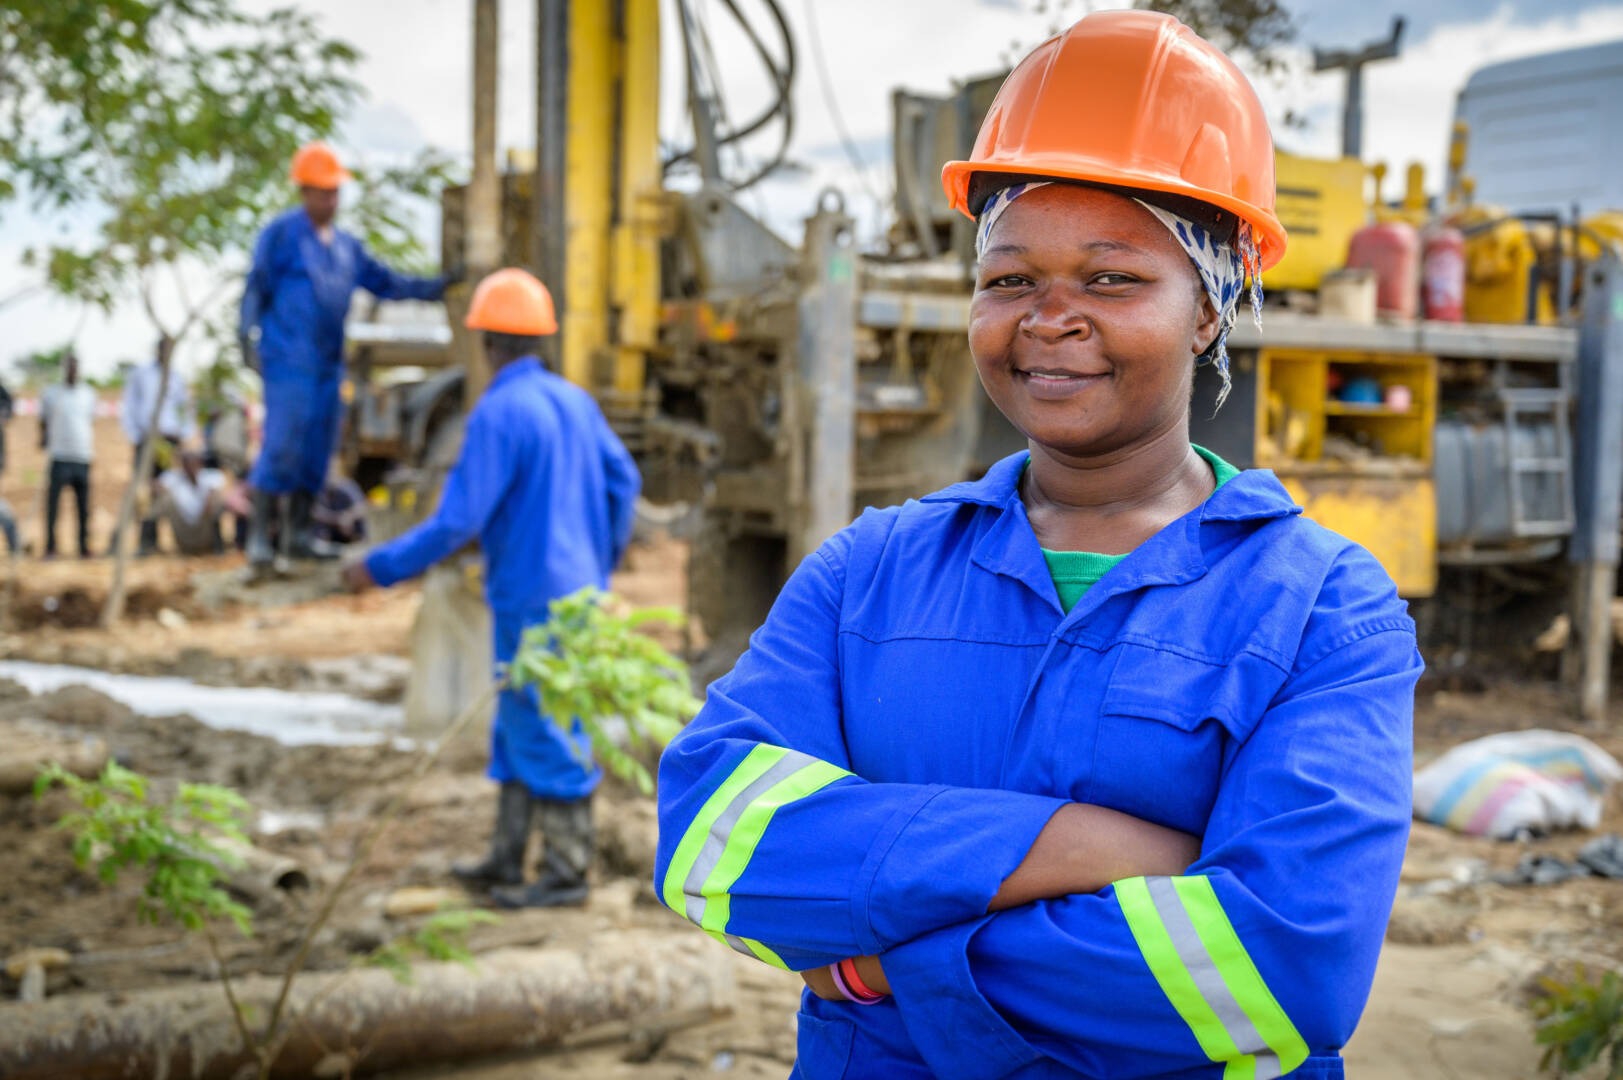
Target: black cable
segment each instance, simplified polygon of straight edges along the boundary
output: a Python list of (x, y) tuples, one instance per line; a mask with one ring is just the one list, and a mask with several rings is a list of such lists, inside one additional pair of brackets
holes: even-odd
[[(729, 184), (737, 191), (750, 186), (781, 165), (785, 157), (793, 126), (792, 85), (797, 66), (797, 58), (791, 29), (776, 0), (761, 0), (776, 24), (785, 57), (781, 65), (766, 46), (764, 39), (733, 0), (721, 0), (743, 30), (764, 66), (775, 89), (775, 99), (765, 110), (741, 127), (718, 134), (716, 147), (731, 145), (761, 130), (776, 118), (781, 116), (784, 128), (777, 151), (765, 167), (743, 181)], [(672, 154), (663, 161), (662, 168), (667, 173), (680, 164), (692, 159), (695, 149), (690, 147)], [(716, 98), (718, 111), (720, 107), (719, 76), (712, 72), (717, 88)], [(686, 15), (686, 4), (681, 4), (682, 11)]]
[(828, 72), (816, 21), (814, 0), (804, 0), (803, 4), (813, 56), (825, 102), (837, 131), (841, 143), (865, 191), (879, 205), (883, 205), (883, 200), (876, 194), (869, 181), (865, 164), (845, 125)]

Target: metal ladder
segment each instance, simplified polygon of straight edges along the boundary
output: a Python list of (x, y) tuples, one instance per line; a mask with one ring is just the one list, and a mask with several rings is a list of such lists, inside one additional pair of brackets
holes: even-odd
[[(1508, 463), (1507, 474), (1511, 533), (1518, 538), (1569, 536), (1575, 524), (1569, 417), (1570, 395), (1565, 387), (1552, 388), (1501, 388), (1499, 392), (1503, 409)], [(1518, 418), (1522, 416), (1548, 418), (1555, 433), (1556, 457), (1518, 456)], [(1558, 494), (1559, 516), (1540, 518), (1527, 516), (1524, 504), (1525, 480), (1533, 476), (1554, 476)]]

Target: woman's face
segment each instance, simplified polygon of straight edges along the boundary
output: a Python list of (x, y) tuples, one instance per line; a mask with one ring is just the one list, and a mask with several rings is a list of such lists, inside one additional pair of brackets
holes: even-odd
[(1062, 454), (1088, 456), (1119, 450), (1163, 432), (1188, 414), (1194, 361), (1217, 335), (1217, 316), (1186, 253), (1159, 220), (1132, 199), (1086, 187), (1056, 184), (1024, 194), (1009, 205), (993, 228), (980, 261), (970, 314), (969, 342), (983, 386), (1000, 411), (1031, 441)]

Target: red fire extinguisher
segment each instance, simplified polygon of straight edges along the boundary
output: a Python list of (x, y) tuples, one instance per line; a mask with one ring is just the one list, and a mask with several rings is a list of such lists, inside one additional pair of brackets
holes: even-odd
[(1432, 225), (1422, 233), (1422, 307), (1425, 318), (1438, 321), (1463, 322), (1466, 278), (1465, 239), (1460, 229), (1444, 225)]
[(1377, 309), (1380, 313), (1405, 319), (1414, 319), (1419, 298), (1419, 244), (1416, 230), (1404, 221), (1366, 225), (1351, 237), (1347, 262), (1348, 267), (1371, 269), (1376, 275)]

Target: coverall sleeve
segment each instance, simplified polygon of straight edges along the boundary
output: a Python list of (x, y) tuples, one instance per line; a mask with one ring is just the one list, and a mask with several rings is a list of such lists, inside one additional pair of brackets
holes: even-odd
[(380, 299), (387, 300), (401, 300), (412, 299), (430, 301), (441, 299), (446, 288), (443, 277), (419, 278), (398, 273), (388, 268), (372, 256), (363, 245), (356, 241), (358, 269), (357, 284)]
[(477, 409), (470, 415), (460, 456), (444, 481), (440, 502), (432, 516), (397, 538), (373, 550), (364, 561), (375, 583), (386, 587), (418, 575), (475, 539), (498, 506), (513, 477), (499, 425), (488, 412)]
[(1202, 856), (1183, 877), (1128, 878), (1095, 894), (1038, 902), (921, 936), (884, 955), (883, 967), (913, 1040), (941, 1080), (999, 1076), (1046, 1056), (1089, 1076), (1136, 1078), (1222, 1062), (1225, 1077), (1272, 1078), (1348, 1041), (1366, 1002), (1401, 869), (1411, 813), (1411, 738), (1413, 687), (1423, 668), (1410, 624), (1392, 598), (1386, 614), (1339, 626), (1306, 652), (1227, 767), (1204, 837)]
[(655, 885), (664, 903), (734, 949), (780, 967), (801, 970), (884, 949), (931, 930), (978, 917), (1064, 800), (1008, 791), (868, 781), (852, 772), (843, 736), (838, 631), (847, 530), (807, 557), (791, 577), (734, 671), (711, 686), (703, 710), (666, 750), (660, 762), (658, 793), (660, 830)]
[(274, 271), (272, 263), (274, 253), (276, 229), (267, 227), (260, 235), (256, 243), (251, 267), (246, 279), (244, 291), (239, 310), (238, 339), (247, 339), (254, 328), (258, 327), (263, 313), (271, 302), (274, 289)]
[(609, 511), (611, 545), (611, 567), (619, 564), (631, 539), (636, 517), (636, 503), (641, 487), (640, 474), (632, 457), (605, 419), (600, 419), (601, 434)]

